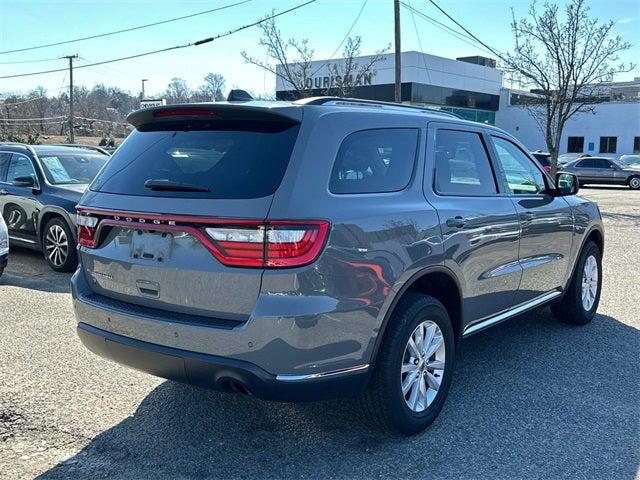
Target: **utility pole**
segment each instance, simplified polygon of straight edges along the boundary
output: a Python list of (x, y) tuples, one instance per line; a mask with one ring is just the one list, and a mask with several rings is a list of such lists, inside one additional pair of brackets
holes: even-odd
[(77, 54), (61, 57), (68, 59), (69, 63), (69, 76), (70, 80), (69, 91), (69, 135), (70, 143), (75, 143), (74, 128), (74, 108), (73, 85), (73, 60), (79, 57)]
[(400, 18), (400, 4), (399, 0), (394, 0), (394, 15), (395, 37), (395, 103), (401, 103), (401, 41)]
[(145, 82), (149, 81), (146, 78), (141, 80), (141, 100), (144, 100), (145, 98)]

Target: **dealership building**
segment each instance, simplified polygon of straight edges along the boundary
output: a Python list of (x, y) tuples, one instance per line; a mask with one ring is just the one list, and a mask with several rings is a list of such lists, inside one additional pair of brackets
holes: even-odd
[[(503, 74), (496, 66), (495, 60), (479, 56), (450, 59), (414, 51), (402, 52), (402, 103), (434, 107), (454, 113), (465, 119), (495, 125), (511, 133), (532, 150), (545, 149), (544, 137), (535, 120), (519, 100), (528, 93), (505, 88)], [(620, 82), (603, 85), (602, 92), (604, 102), (596, 105), (596, 114), (578, 114), (566, 124), (559, 153), (585, 153), (615, 156), (640, 150), (640, 78), (630, 82)], [(394, 54), (385, 54), (374, 66), (375, 71), (359, 78), (349, 93), (350, 97), (394, 102)], [(315, 95), (338, 94), (345, 68), (344, 59), (311, 61), (306, 87)], [(276, 81), (276, 99), (283, 100), (295, 98), (295, 90), (278, 75)], [(366, 65), (372, 57), (363, 56), (353, 59), (356, 65)], [(294, 64), (289, 68), (300, 68)]]

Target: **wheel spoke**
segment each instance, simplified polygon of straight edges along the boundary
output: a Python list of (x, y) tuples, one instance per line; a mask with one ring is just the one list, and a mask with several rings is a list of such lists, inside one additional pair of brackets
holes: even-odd
[(431, 372), (427, 372), (426, 379), (427, 377), (427, 382), (430, 388), (436, 391), (438, 391), (438, 390), (440, 386), (441, 377), (435, 377)]
[(402, 384), (402, 389), (403, 395), (407, 395), (406, 394), (417, 379), (417, 376), (414, 374), (410, 374), (405, 377), (405, 379)]
[(434, 360), (429, 362), (426, 364), (427, 369), (436, 370), (444, 370), (445, 364), (443, 361), (438, 360)]
[(430, 358), (440, 347), (443, 343), (444, 341), (443, 337), (440, 335), (433, 338), (431, 344), (430, 344), (425, 356), (426, 358)]
[(419, 358), (421, 355), (421, 353), (415, 343), (413, 338), (409, 338), (408, 345), (408, 346), (411, 351), (411, 355), (415, 358)]
[(422, 348), (426, 358), (429, 358), (430, 355), (427, 355), (429, 349), (433, 341), (436, 331), (436, 326), (435, 324), (431, 326), (429, 326), (426, 330), (426, 335), (424, 341), (423, 347)]
[(419, 367), (413, 363), (406, 363), (402, 365), (401, 372), (402, 374), (407, 373), (413, 373), (415, 376), (415, 371), (417, 371)]
[[(414, 383), (412, 384), (410, 396), (408, 402), (410, 407), (415, 411), (416, 409), (420, 391), (419, 381), (414, 381)], [(418, 378), (415, 379), (418, 380)]]
[(414, 342), (416, 346), (419, 349), (420, 355), (424, 350), (425, 329), (423, 324), (420, 324), (416, 329), (414, 335)]

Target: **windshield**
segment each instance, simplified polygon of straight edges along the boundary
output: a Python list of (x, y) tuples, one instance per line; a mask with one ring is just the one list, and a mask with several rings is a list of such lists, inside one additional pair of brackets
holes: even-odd
[(105, 155), (89, 153), (63, 153), (53, 155), (39, 156), (48, 181), (54, 185), (71, 184), (90, 184), (99, 171), (105, 164), (109, 157)]
[(635, 165), (640, 164), (640, 155), (627, 155), (629, 156), (624, 156), (620, 158), (617, 162), (619, 164), (624, 166), (627, 165)]

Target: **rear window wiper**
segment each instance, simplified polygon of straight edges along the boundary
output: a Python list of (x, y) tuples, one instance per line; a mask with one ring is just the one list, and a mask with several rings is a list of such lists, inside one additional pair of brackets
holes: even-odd
[(152, 190), (165, 191), (174, 191), (197, 192), (210, 192), (209, 188), (203, 186), (180, 182), (173, 181), (166, 179), (149, 179), (144, 182), (144, 187)]

